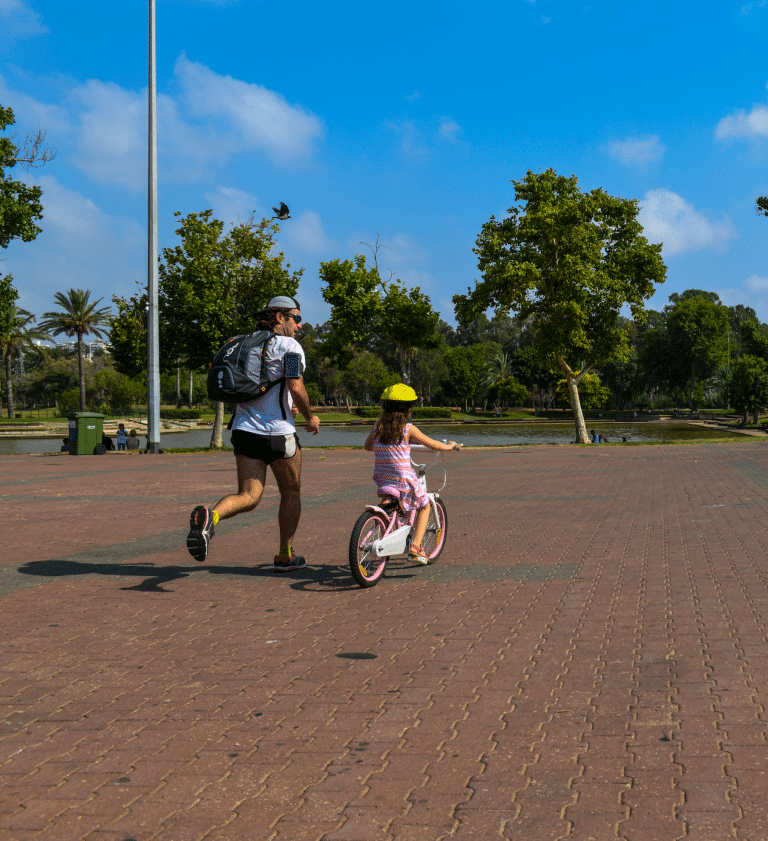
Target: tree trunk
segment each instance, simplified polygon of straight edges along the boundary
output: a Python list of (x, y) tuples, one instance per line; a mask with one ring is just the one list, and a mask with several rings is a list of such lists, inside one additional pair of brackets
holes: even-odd
[(188, 405), (189, 409), (193, 408), (193, 372), (190, 368), (189, 373), (189, 386)]
[(181, 407), (182, 402), (180, 382), (180, 367), (177, 363), (176, 382), (176, 404), (177, 408)]
[(760, 408), (756, 408), (753, 412), (753, 421), (755, 425), (759, 425), (760, 415)]
[(695, 362), (692, 362), (691, 367), (691, 378), (690, 382), (689, 403), (689, 408), (691, 412), (694, 410), (694, 397), (695, 381), (696, 377), (695, 372)]
[(86, 409), (85, 383), (83, 359), (83, 334), (78, 332), (77, 337), (79, 373), (80, 401), (80, 411), (85, 413)]
[(580, 403), (578, 391), (578, 381), (592, 366), (587, 366), (580, 374), (578, 378), (575, 376), (570, 368), (562, 357), (557, 357), (557, 361), (559, 366), (565, 375), (567, 382), (571, 407), (574, 415), (576, 439), (576, 443), (589, 443), (586, 427)]
[(223, 445), (222, 435), (223, 429), (224, 403), (216, 401), (215, 406), (215, 419), (211, 438), (210, 447), (216, 447), (221, 448)]
[(14, 407), (12, 377), (12, 355), (9, 351), (5, 356), (7, 399), (7, 412), (9, 420), (15, 417)]
[(401, 369), (401, 373), (404, 384), (409, 385), (411, 380), (410, 373), (410, 360), (404, 347), (398, 344), (397, 349), (398, 358)]

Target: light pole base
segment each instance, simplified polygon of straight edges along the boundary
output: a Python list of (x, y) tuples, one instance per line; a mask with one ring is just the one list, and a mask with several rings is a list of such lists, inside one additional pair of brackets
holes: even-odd
[(160, 447), (160, 442), (150, 442), (148, 441), (146, 450), (144, 452), (148, 454), (163, 454), (164, 451)]

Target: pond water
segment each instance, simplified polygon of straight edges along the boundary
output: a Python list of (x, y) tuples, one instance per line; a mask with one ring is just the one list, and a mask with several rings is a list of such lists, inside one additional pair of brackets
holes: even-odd
[[(469, 446), (490, 446), (523, 444), (568, 443), (575, 439), (574, 427), (569, 424), (478, 424), (424, 425), (423, 430), (432, 438), (454, 440)], [(612, 424), (589, 424), (588, 428), (605, 434), (610, 442), (620, 442), (624, 436), (628, 442), (649, 442), (667, 440), (696, 440), (727, 436), (737, 439), (740, 435), (723, 430), (678, 423), (629, 422)], [(299, 430), (299, 437), (304, 447), (362, 446), (370, 430), (370, 426), (331, 427), (324, 426), (316, 437)], [(61, 444), (60, 439), (0, 439), (0, 454), (46, 453), (58, 451)], [(209, 428), (182, 433), (161, 434), (161, 447), (204, 447), (209, 445), (211, 433)], [(226, 445), (230, 445), (230, 435), (226, 430), (223, 437)], [(147, 442), (142, 438), (142, 447)]]

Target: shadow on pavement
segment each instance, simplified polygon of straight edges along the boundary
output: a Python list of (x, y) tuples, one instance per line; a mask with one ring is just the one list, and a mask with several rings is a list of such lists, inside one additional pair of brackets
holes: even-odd
[[(69, 578), (95, 575), (144, 578), (140, 583), (119, 589), (141, 592), (164, 593), (175, 592), (161, 586), (167, 583), (187, 577), (191, 574), (201, 572), (215, 576), (245, 577), (256, 580), (285, 578), (289, 580), (292, 588), (309, 592), (327, 592), (331, 590), (359, 589), (346, 566), (321, 565), (276, 575), (272, 564), (265, 564), (253, 567), (210, 565), (180, 566), (157, 566), (151, 563), (92, 563), (64, 560), (46, 560), (26, 563), (18, 567), (18, 574), (43, 578)], [(411, 576), (394, 567), (388, 577), (399, 578)]]

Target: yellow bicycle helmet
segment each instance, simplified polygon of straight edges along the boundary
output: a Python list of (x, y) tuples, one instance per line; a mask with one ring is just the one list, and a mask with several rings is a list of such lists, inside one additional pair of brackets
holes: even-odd
[(410, 386), (402, 383), (398, 383), (387, 387), (381, 395), (382, 406), (386, 411), (395, 412), (407, 412), (418, 400), (416, 393)]

